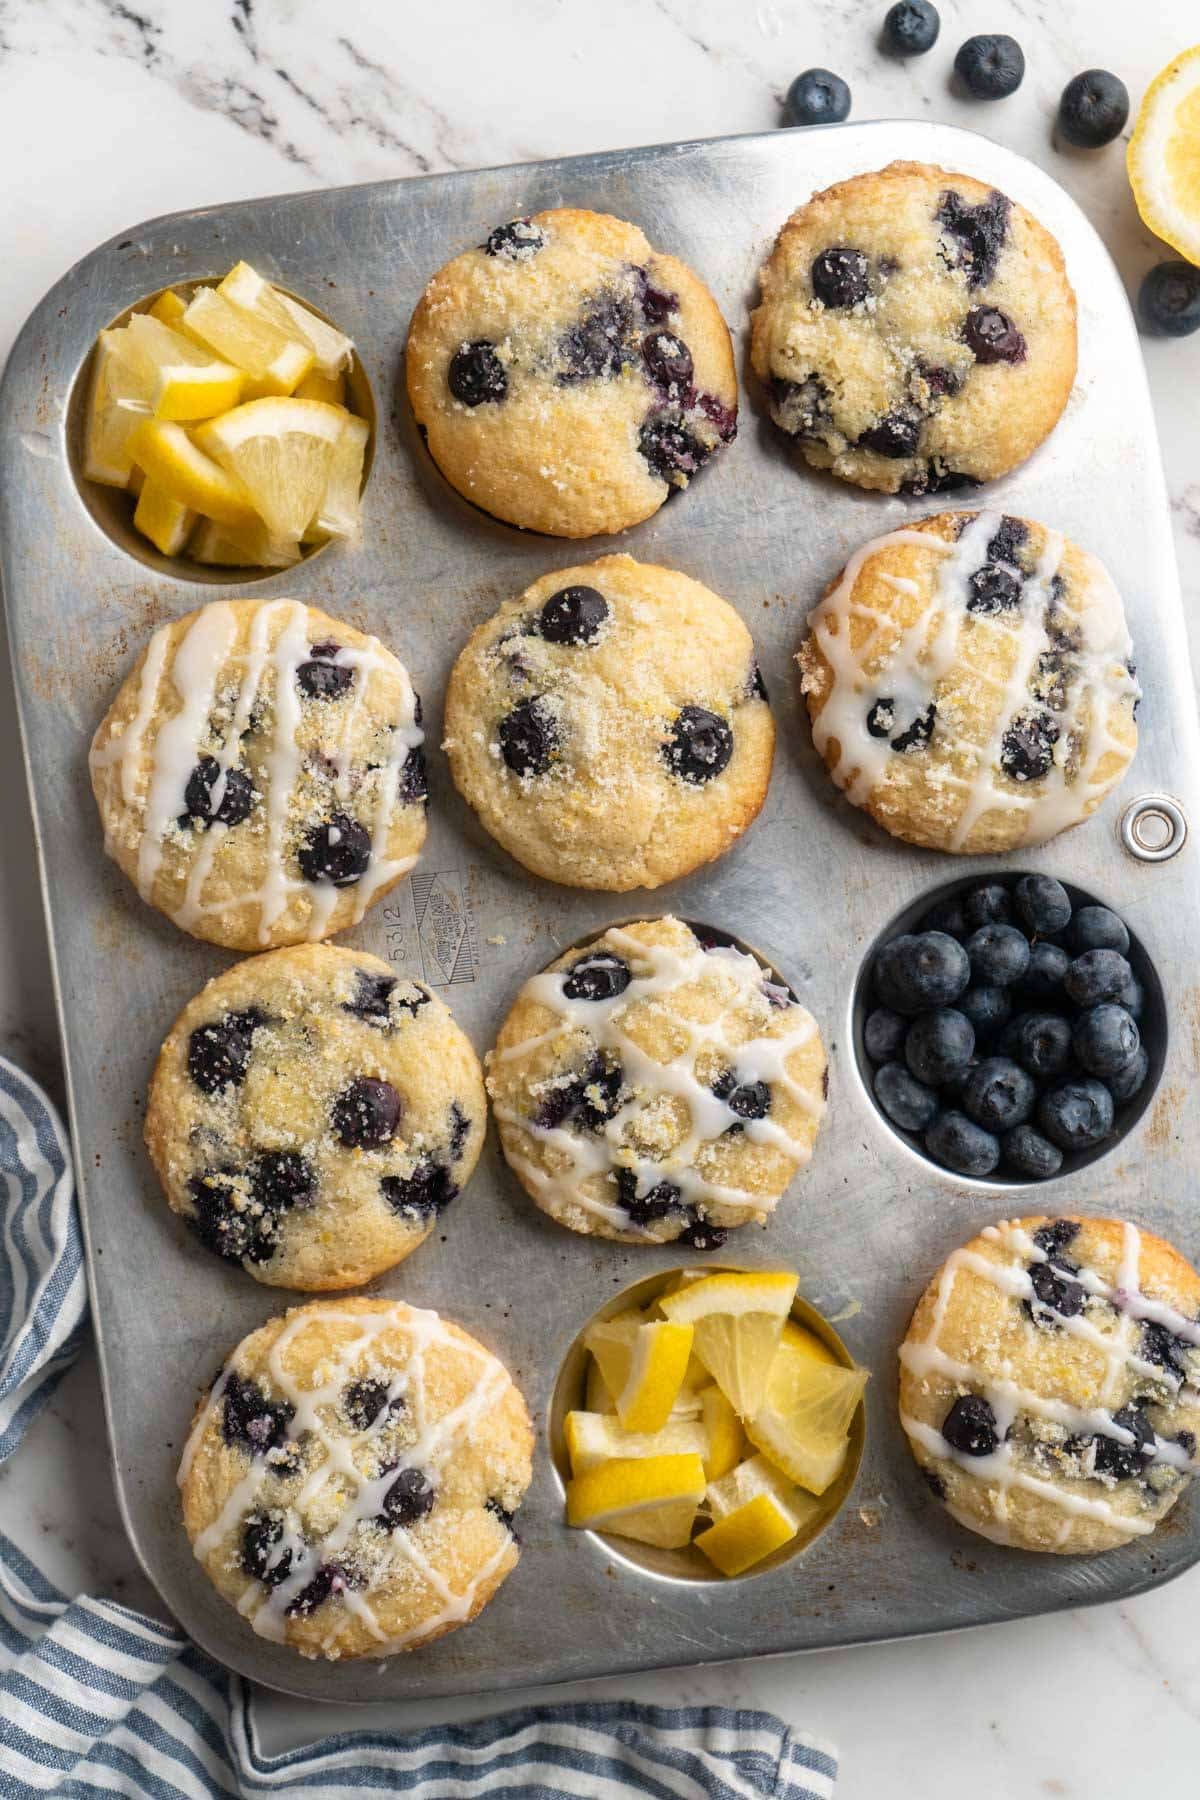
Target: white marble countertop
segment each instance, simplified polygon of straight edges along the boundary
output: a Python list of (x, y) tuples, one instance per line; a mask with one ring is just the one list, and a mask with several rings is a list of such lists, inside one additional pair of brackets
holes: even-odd
[[(855, 117), (939, 118), (985, 132), (1047, 167), (1081, 203), (1107, 242), (1131, 291), (1164, 250), (1139, 225), (1124, 177), (1121, 143), (1094, 154), (1054, 149), (1051, 124), (1061, 86), (1083, 66), (1107, 66), (1123, 76), (1136, 104), (1153, 74), (1199, 34), (1194, 0), (942, 0), (943, 36), (932, 54), (907, 65), (882, 58), (874, 43), (886, 0), (458, 0), (430, 7), (403, 0), (225, 0), (5, 0), (0, 6), (0, 141), (7, 147), (0, 288), (0, 359), (35, 300), (68, 265), (107, 236), (154, 214), (253, 195), (775, 126), (789, 78), (814, 63), (835, 69), (852, 85)], [(1200, 1729), (1200, 1644), (1191, 1610), (1200, 1600), (1200, 1570), (1126, 1605), (995, 1627), (967, 1636), (675, 1672), (586, 1689), (662, 1702), (703, 1700), (766, 1707), (839, 1742), (844, 1800), (915, 1790), (930, 1800), (1065, 1796), (1107, 1800), (1149, 1782), (1164, 1796), (1194, 1792)], [(87, 1354), (0, 1478), (0, 1524), (62, 1584), (151, 1603), (112, 1498), (99, 1379)], [(0, 1046), (59, 1092), (57, 1036), (5, 656), (0, 697), (0, 842)], [(1185, 606), (1200, 619), (1200, 334), (1187, 341), (1144, 340), (1174, 516)], [(1009, 29), (1026, 49), (1027, 79), (1015, 97), (990, 106), (956, 98), (948, 82), (954, 48), (971, 31)], [(267, 1749), (366, 1719), (332, 1709), (322, 1716), (267, 1695), (260, 1714)], [(372, 1711), (371, 1723), (403, 1726), (485, 1710), (480, 1701)]]

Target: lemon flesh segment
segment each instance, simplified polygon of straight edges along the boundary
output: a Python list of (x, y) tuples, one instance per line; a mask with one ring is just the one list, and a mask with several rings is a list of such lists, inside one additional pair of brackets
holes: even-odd
[(343, 375), (326, 376), (314, 367), (303, 379), (294, 391), (296, 398), (312, 399), (339, 406), (345, 406), (347, 401), (347, 386)]
[(716, 1520), (723, 1519), (759, 1495), (768, 1495), (792, 1526), (793, 1533), (808, 1526), (821, 1512), (820, 1502), (796, 1484), (760, 1452), (749, 1457), (720, 1479), (709, 1482), (704, 1499), (705, 1510)]
[(847, 1456), (849, 1427), (868, 1380), (868, 1371), (820, 1361), (805, 1352), (782, 1343), (771, 1367), (763, 1404), (745, 1426), (751, 1442), (798, 1484), (819, 1496), (837, 1476)]
[(184, 324), (223, 358), (244, 372), (264, 396), (289, 396), (314, 364), (312, 349), (294, 335), (289, 335), (271, 321), (234, 304), (213, 288), (200, 288), (185, 311)]
[(761, 1493), (697, 1536), (695, 1543), (721, 1573), (731, 1577), (742, 1573), (789, 1541), (796, 1530), (769, 1494)]
[(87, 479), (109, 486), (124, 488), (129, 484), (133, 468), (132, 440), (140, 424), (150, 416), (152, 383), (136, 361), (130, 359), (123, 330), (108, 330), (100, 332), (95, 351), (85, 436), (84, 473)]
[(246, 310), (259, 314), (293, 337), (297, 337), (313, 351), (316, 371), (331, 379), (350, 366), (354, 348), (352, 340), (302, 304), (272, 285), (246, 262), (239, 262), (218, 286), (218, 292)]
[(692, 1349), (693, 1327), (669, 1321), (642, 1323), (634, 1341), (629, 1372), (622, 1388), (616, 1396), (617, 1415), (622, 1428), (635, 1432), (655, 1433), (665, 1425), (679, 1396)]
[(207, 517), (231, 525), (253, 524), (255, 517), (254, 508), (240, 482), (200, 449), (181, 424), (148, 418), (138, 425), (130, 446), (135, 460), (149, 478), (158, 482), (182, 504)]
[(707, 1440), (703, 1426), (697, 1421), (669, 1419), (659, 1431), (648, 1433), (624, 1431), (612, 1415), (579, 1410), (569, 1413), (564, 1422), (564, 1431), (573, 1475), (580, 1475), (600, 1463), (614, 1459), (683, 1454), (705, 1455)]
[(1144, 223), (1189, 261), (1200, 265), (1200, 44), (1177, 56), (1153, 81), (1142, 102), (1127, 153), (1127, 168), (1137, 208)]
[(703, 1464), (698, 1453), (616, 1459), (601, 1463), (575, 1478), (567, 1485), (567, 1519), (570, 1526), (613, 1533), (663, 1548), (680, 1548), (689, 1544), (696, 1511), (704, 1490)]
[(269, 531), (277, 537), (299, 541), (326, 492), (335, 448), (347, 416), (339, 409), (315, 401), (275, 398), (250, 401), (198, 428), (195, 439), (201, 449), (241, 482)]
[(201, 564), (236, 567), (285, 568), (293, 566), (301, 560), (301, 549), (297, 543), (273, 537), (261, 522), (240, 526), (223, 524), (210, 519), (200, 519), (188, 545), (188, 555)]
[(364, 419), (345, 412), (341, 434), (335, 445), (325, 492), (314, 517), (305, 533), (305, 542), (322, 542), (330, 538), (350, 540), (357, 538), (360, 527), (360, 501), (365, 455), (369, 438), (369, 426)]
[(732, 1404), (714, 1383), (700, 1390), (701, 1415), (707, 1442), (704, 1458), (706, 1474), (710, 1484), (725, 1476), (741, 1461), (746, 1451), (746, 1441), (742, 1425)]
[(182, 297), (169, 289), (162, 292), (147, 310), (149, 316), (174, 329), (181, 328), (187, 304)]
[(196, 514), (159, 482), (147, 476), (143, 483), (134, 516), (134, 526), (166, 556), (176, 557), (184, 548), (196, 522)]
[(798, 1285), (797, 1275), (787, 1272), (729, 1272), (707, 1277), (661, 1299), (660, 1307), (671, 1321), (694, 1324), (694, 1352), (744, 1421), (758, 1410), (766, 1390), (767, 1375)]

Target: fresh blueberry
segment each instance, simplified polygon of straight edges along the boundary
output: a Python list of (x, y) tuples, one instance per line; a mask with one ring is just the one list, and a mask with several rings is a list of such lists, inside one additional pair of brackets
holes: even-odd
[(550, 766), (560, 741), (557, 721), (553, 712), (542, 696), (536, 695), (521, 702), (498, 723), (497, 734), (503, 760), (511, 771), (520, 777), (542, 775)]
[(1064, 977), (1063, 986), (1069, 998), (1079, 1006), (1090, 1007), (1115, 997), (1133, 973), (1125, 956), (1113, 949), (1099, 948), (1085, 951), (1071, 962)]
[(970, 1021), (979, 1039), (998, 1030), (1008, 1021), (1011, 1011), (1011, 997), (1006, 987), (994, 985), (973, 985), (957, 999), (956, 1006)]
[(1052, 1259), (1035, 1262), (1028, 1269), (1034, 1296), (1024, 1304), (1035, 1323), (1044, 1327), (1053, 1326), (1054, 1321), (1046, 1318), (1047, 1311), (1065, 1319), (1076, 1316), (1083, 1311), (1086, 1297), (1084, 1287), (1072, 1278), (1077, 1271), (1076, 1265)]
[(357, 1431), (366, 1432), (383, 1410), (387, 1400), (388, 1384), (381, 1379), (364, 1377), (349, 1384), (342, 1396), (342, 1405), (347, 1418)]
[(977, 307), (968, 312), (963, 328), (964, 340), (979, 365), (1004, 364), (1014, 365), (1026, 360), (1027, 348), (1025, 337), (1008, 314), (995, 307)]
[[(1133, 1479), (1141, 1474), (1146, 1463), (1154, 1458), (1157, 1442), (1156, 1435), (1140, 1407), (1135, 1404), (1123, 1407), (1112, 1415), (1113, 1424), (1132, 1434), (1133, 1442), (1129, 1443), (1104, 1433), (1097, 1434), (1091, 1441), (1094, 1446), (1094, 1467), (1097, 1474), (1116, 1480)], [(1088, 1446), (1085, 1439), (1080, 1447)]]
[(223, 771), (216, 759), (207, 755), (201, 757), (187, 781), (184, 796), (185, 812), (180, 821), (181, 825), (218, 823), (230, 827), (240, 823), (250, 814), (256, 794), (251, 778), (243, 769), (232, 767), (224, 771), (224, 787), (219, 805), (213, 811), (213, 791)]
[(759, 1080), (738, 1082), (733, 1070), (726, 1070), (713, 1084), (713, 1091), (741, 1120), (755, 1120), (763, 1118), (770, 1112), (772, 1101), (771, 1088), (767, 1082)]
[(981, 926), (970, 936), (965, 947), (974, 979), (982, 983), (1006, 986), (1020, 982), (1028, 967), (1030, 952), (1029, 942), (1023, 933), (1013, 925), (994, 923)]
[(456, 1198), (459, 1191), (446, 1165), (427, 1156), (421, 1156), (408, 1177), (386, 1176), (381, 1181), (381, 1191), (387, 1204), (397, 1213), (423, 1220), (439, 1214)]
[(391, 1141), (399, 1124), (402, 1108), (401, 1096), (391, 1084), (371, 1077), (357, 1077), (338, 1094), (331, 1108), (332, 1128), (337, 1141), (348, 1148), (377, 1149)]
[(1008, 923), (1012, 916), (1012, 903), (1008, 889), (1000, 882), (989, 882), (970, 888), (962, 898), (962, 910), (966, 926), (972, 931), (991, 923)]
[(528, 218), (521, 218), (503, 224), (493, 229), (482, 247), (487, 255), (520, 262), (531, 260), (544, 246), (546, 239), (542, 230)]
[(708, 447), (679, 419), (666, 412), (654, 412), (640, 428), (638, 443), (640, 451), (652, 472), (669, 485), (681, 486), (704, 465), (710, 453)]
[(1059, 1014), (1042, 1011), (1020, 1013), (1006, 1028), (1001, 1041), (1003, 1050), (1034, 1076), (1040, 1078), (1058, 1075), (1068, 1067), (1071, 1055), (1072, 1031), (1070, 1022)]
[(1024, 991), (1030, 995), (1042, 997), (1050, 995), (1060, 988), (1070, 961), (1068, 953), (1059, 946), (1040, 940), (1031, 946), (1029, 963), (1021, 984)]
[(1064, 89), (1059, 103), (1058, 132), (1070, 143), (1081, 148), (1097, 148), (1109, 143), (1119, 136), (1128, 119), (1130, 104), (1128, 89), (1119, 77), (1103, 69), (1089, 69), (1073, 78)]
[(894, 1061), (884, 1064), (875, 1072), (874, 1092), (879, 1105), (891, 1121), (903, 1130), (917, 1132), (925, 1130), (932, 1122), (938, 1112), (938, 1096), (932, 1089), (914, 1078), (902, 1063)]
[(972, 1122), (962, 1111), (950, 1110), (940, 1115), (925, 1133), (926, 1150), (934, 1160), (957, 1173), (970, 1177), (981, 1178), (991, 1174), (999, 1162), (1000, 1146), (997, 1136)]
[(967, 1063), (956, 1070), (939, 1085), (939, 1097), (943, 1103), (959, 1104), (968, 1081), (981, 1060), (978, 1056), (972, 1056)]
[(884, 20), (883, 35), (885, 46), (898, 56), (909, 56), (923, 54), (932, 48), (937, 39), (940, 27), (939, 13), (929, 0), (899, 0), (889, 8)]
[(1123, 983), (1120, 989), (1113, 997), (1136, 1020), (1140, 1020), (1144, 1009), (1145, 994), (1142, 984), (1131, 970), (1129, 978)]
[(701, 1253), (711, 1252), (723, 1247), (727, 1238), (727, 1230), (704, 1219), (697, 1218), (688, 1224), (679, 1235), (678, 1242)]
[(950, 239), (939, 246), (942, 257), (966, 274), (968, 288), (974, 289), (987, 285), (991, 280), (1007, 237), (1011, 203), (1003, 194), (993, 190), (985, 201), (971, 206), (957, 190), (949, 189), (941, 193), (936, 219)]
[(390, 999), (397, 985), (397, 978), (387, 975), (378, 975), (360, 968), (355, 971), (355, 991), (351, 1000), (344, 1003), (342, 1009), (367, 1023), (385, 1025), (390, 1023)]
[(841, 122), (848, 117), (851, 106), (851, 93), (846, 83), (830, 71), (818, 67), (806, 70), (795, 78), (788, 89), (785, 108), (789, 122), (795, 126), (821, 125)]
[(905, 1057), (909, 1068), (917, 1080), (935, 1087), (947, 1080), (968, 1063), (974, 1051), (975, 1033), (968, 1019), (954, 1008), (941, 1008), (921, 1015), (910, 1028), (905, 1041)]
[(922, 918), (921, 925), (924, 931), (938, 931), (963, 940), (970, 933), (964, 913), (961, 894), (950, 896), (936, 903)]
[(1035, 1083), (1017, 1063), (1005, 1057), (989, 1057), (979, 1063), (967, 1081), (962, 1098), (963, 1111), (977, 1124), (992, 1132), (1004, 1132), (1027, 1121), (1033, 1111), (1036, 1095)]
[(283, 1536), (284, 1523), (282, 1518), (256, 1512), (247, 1515), (243, 1523), (239, 1561), (242, 1572), (270, 1587), (276, 1587), (288, 1577), (292, 1561), (292, 1550), (285, 1548), (279, 1556), (273, 1555)]
[(828, 247), (818, 255), (811, 266), (811, 280), (815, 298), (828, 309), (848, 309), (862, 302), (868, 294), (868, 260), (862, 251), (852, 247)]
[(864, 1026), (864, 1045), (868, 1056), (876, 1063), (891, 1061), (901, 1053), (904, 1037), (908, 1028), (908, 1021), (897, 1012), (885, 1007), (874, 1009), (867, 1017)]
[(992, 616), (1017, 608), (1021, 602), (1022, 586), (1020, 576), (1007, 567), (989, 563), (974, 572), (968, 583), (967, 611), (977, 615)]
[(676, 1185), (666, 1180), (653, 1184), (645, 1193), (639, 1194), (636, 1172), (628, 1168), (622, 1167), (616, 1170), (616, 1179), (619, 1201), (633, 1222), (644, 1225), (682, 1207), (682, 1192)]
[(1046, 875), (1034, 874), (1022, 877), (1017, 883), (1014, 896), (1017, 915), (1028, 933), (1051, 937), (1066, 928), (1072, 917), (1072, 905), (1066, 890), (1060, 882)]
[(1188, 336), (1200, 328), (1200, 268), (1182, 260), (1168, 259), (1152, 267), (1143, 280), (1138, 295), (1138, 313), (1144, 325), (1154, 334), (1172, 337)]
[(1081, 1151), (1092, 1148), (1110, 1135), (1113, 1124), (1113, 1101), (1108, 1089), (1095, 1079), (1082, 1078), (1063, 1082), (1041, 1096), (1037, 1111), (1038, 1123), (1046, 1135), (1064, 1151)]
[(620, 957), (608, 951), (592, 951), (577, 960), (563, 978), (562, 989), (564, 997), (569, 1000), (604, 1001), (614, 999), (624, 992), (632, 978), (628, 964)]
[(1103, 1002), (1084, 1011), (1075, 1024), (1072, 1045), (1075, 1057), (1080, 1066), (1090, 1074), (1106, 1079), (1130, 1063), (1141, 1047), (1140, 1034), (1136, 1023), (1124, 1008), (1112, 1002)]
[(421, 1470), (412, 1467), (401, 1470), (384, 1494), (380, 1519), (387, 1527), (410, 1526), (429, 1513), (435, 1504), (436, 1492), (426, 1476)]
[(643, 340), (642, 353), (646, 368), (653, 382), (667, 393), (683, 397), (691, 392), (694, 373), (693, 357), (686, 343), (672, 331), (663, 328), (650, 334)]
[(947, 934), (939, 931), (927, 931), (914, 935), (906, 934), (885, 944), (877, 955), (875, 963), (875, 984), (881, 1000), (892, 1010), (909, 1015), (951, 1004), (965, 991), (970, 979), (970, 964), (964, 947)]
[(1073, 916), (1069, 935), (1071, 944), (1076, 954), (1095, 949), (1112, 949), (1126, 956), (1130, 943), (1129, 933), (1124, 923), (1116, 913), (1101, 905), (1086, 905), (1078, 909)]
[(976, 1457), (990, 1456), (1000, 1443), (996, 1417), (991, 1404), (982, 1396), (969, 1394), (955, 1399), (942, 1424), (942, 1436), (950, 1446), (961, 1454)]
[(1018, 89), (1024, 77), (1025, 61), (1020, 45), (1008, 34), (985, 34), (971, 37), (961, 45), (955, 57), (954, 68), (971, 94), (977, 98), (991, 100), (1007, 97)]
[(1043, 712), (1023, 712), (1015, 718), (1003, 735), (999, 760), (1003, 772), (1018, 783), (1039, 780), (1047, 774), (1053, 763), (1054, 747), (1060, 737), (1060, 727), (1050, 714)]
[(470, 408), (503, 400), (507, 392), (507, 375), (494, 345), (485, 339), (462, 344), (450, 360), (447, 377), (449, 388), (456, 399)]
[(298, 1208), (302, 1210), (312, 1204), (317, 1191), (318, 1181), (316, 1170), (308, 1159), (295, 1150), (262, 1152), (255, 1160), (250, 1171), (251, 1194), (255, 1202), (269, 1213), (277, 1213)]
[(726, 720), (708, 709), (695, 705), (686, 705), (677, 715), (661, 753), (673, 773), (691, 785), (703, 784), (720, 775), (730, 762), (734, 747), (733, 733)]
[(1143, 1045), (1134, 1055), (1129, 1062), (1105, 1077), (1105, 1084), (1117, 1104), (1123, 1104), (1139, 1092), (1144, 1085), (1149, 1073), (1149, 1057)]
[(883, 416), (873, 425), (862, 432), (857, 440), (859, 446), (885, 458), (894, 460), (911, 456), (916, 453), (923, 422), (921, 415), (914, 411), (898, 410)]
[(609, 616), (609, 607), (603, 596), (595, 588), (579, 585), (565, 588), (552, 595), (542, 607), (539, 627), (541, 636), (548, 642), (569, 646), (586, 645), (595, 642)]
[(298, 685), (307, 697), (322, 700), (338, 699), (349, 690), (354, 680), (354, 670), (351, 665), (338, 663), (335, 659), (341, 646), (331, 641), (315, 644), (310, 647), (310, 659), (299, 665), (296, 672)]
[(190, 1035), (187, 1054), (188, 1072), (193, 1083), (205, 1094), (212, 1095), (228, 1085), (239, 1086), (244, 1079), (249, 1065), (254, 1031), (267, 1020), (255, 1007), (240, 1013), (227, 1015), (222, 1021), (197, 1027)]
[(1063, 1157), (1061, 1150), (1026, 1122), (1006, 1134), (1001, 1143), (1003, 1161), (1013, 1172), (1038, 1180), (1047, 1179), (1057, 1174), (1062, 1165)]
[(356, 883), (366, 871), (371, 861), (372, 843), (370, 834), (364, 826), (344, 813), (337, 812), (329, 821), (312, 826), (296, 856), (304, 879), (312, 882), (329, 881), (336, 887), (350, 886)]
[(223, 1404), (221, 1423), (222, 1436), (227, 1444), (243, 1448), (252, 1456), (261, 1455), (285, 1442), (289, 1425), (294, 1417), (294, 1406), (286, 1400), (269, 1400), (256, 1381), (243, 1379), (233, 1370), (227, 1378), (222, 1392)]

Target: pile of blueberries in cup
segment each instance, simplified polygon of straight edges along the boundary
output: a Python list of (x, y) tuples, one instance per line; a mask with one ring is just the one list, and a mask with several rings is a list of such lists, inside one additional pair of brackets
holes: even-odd
[(1148, 1079), (1149, 1059), (1138, 1028), (1145, 1001), (1142, 987), (1128, 960), (1129, 934), (1119, 915), (1099, 904), (1074, 904), (1061, 882), (1043, 875), (1025, 875), (1013, 882), (992, 878), (934, 904), (912, 932), (894, 937), (877, 952), (870, 973), (873, 1001), (862, 1030), (876, 1102), (893, 1126), (918, 1138), (931, 1159), (961, 1175), (984, 1178), (1000, 1166), (1020, 1180), (1056, 1176), (1066, 1156), (1087, 1153), (1113, 1135), (1116, 1108), (1133, 1099)]

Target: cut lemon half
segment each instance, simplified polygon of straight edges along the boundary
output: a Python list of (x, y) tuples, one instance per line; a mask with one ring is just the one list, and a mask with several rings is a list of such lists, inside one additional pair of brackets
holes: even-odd
[(159, 483), (185, 507), (226, 524), (240, 525), (254, 523), (254, 509), (240, 481), (199, 448), (182, 425), (165, 420), (145, 419), (136, 428), (130, 446), (134, 458), (148, 478)]
[(798, 1283), (797, 1275), (787, 1272), (727, 1272), (709, 1276), (661, 1299), (661, 1310), (674, 1322), (694, 1325), (694, 1351), (743, 1420), (750, 1419), (758, 1409), (766, 1392), (768, 1374)]
[(847, 1454), (849, 1428), (869, 1376), (866, 1370), (818, 1360), (807, 1350), (782, 1342), (771, 1365), (764, 1402), (745, 1426), (751, 1442), (797, 1483), (814, 1494), (823, 1494), (841, 1470)]
[(623, 1430), (614, 1416), (583, 1411), (567, 1413), (563, 1426), (573, 1475), (578, 1476), (602, 1462), (623, 1458), (691, 1454), (705, 1456), (707, 1440), (703, 1424), (693, 1420), (669, 1420), (660, 1430), (650, 1433), (637, 1433)]
[(568, 1525), (620, 1535), (663, 1548), (682, 1548), (689, 1544), (696, 1511), (704, 1490), (703, 1464), (698, 1454), (616, 1459), (605, 1462), (572, 1479), (567, 1488)]
[(200, 519), (189, 542), (188, 553), (194, 560), (207, 565), (254, 568), (285, 568), (293, 566), (301, 559), (300, 545), (273, 537), (259, 520), (244, 526), (222, 524), (210, 519)]
[(325, 491), (315, 515), (305, 533), (305, 542), (322, 542), (331, 537), (349, 540), (357, 538), (360, 527), (360, 500), (364, 461), (370, 433), (367, 421), (345, 412), (340, 436), (335, 444)]
[(694, 1543), (725, 1576), (737, 1576), (778, 1549), (795, 1535), (795, 1528), (772, 1497), (766, 1493), (760, 1493), (697, 1537)]
[(196, 522), (196, 514), (158, 481), (148, 476), (143, 482), (134, 514), (134, 526), (166, 556), (174, 557), (180, 554), (187, 543)]
[(350, 366), (354, 342), (302, 304), (276, 288), (245, 262), (239, 262), (220, 283), (217, 291), (235, 304), (268, 320), (292, 337), (297, 337), (313, 351), (316, 371), (331, 379)]
[(314, 364), (312, 348), (294, 333), (289, 334), (272, 322), (235, 304), (212, 287), (199, 289), (185, 310), (183, 323), (188, 330), (248, 376), (262, 395), (289, 396)]
[(84, 474), (89, 480), (124, 489), (129, 483), (133, 467), (132, 440), (140, 424), (151, 415), (152, 380), (134, 359), (129, 358), (127, 341), (122, 330), (101, 331), (95, 349), (84, 446)]
[(633, 1341), (629, 1371), (616, 1399), (617, 1416), (623, 1429), (640, 1433), (655, 1433), (665, 1425), (678, 1398), (691, 1354), (693, 1327), (665, 1320), (641, 1324)]
[(730, 1401), (714, 1383), (700, 1389), (701, 1417), (706, 1437), (704, 1456), (706, 1474), (710, 1484), (728, 1474), (746, 1454), (746, 1440), (741, 1423)]
[(1194, 264), (1200, 264), (1200, 44), (1181, 53), (1155, 78), (1143, 99), (1127, 152), (1127, 168), (1138, 212), (1148, 228)]
[(271, 534), (289, 540), (299, 540), (316, 512), (327, 487), (334, 454), (347, 414), (322, 402), (273, 397), (248, 402), (198, 428), (195, 443), (241, 483)]
[(126, 328), (129, 355), (141, 365), (151, 384), (151, 404), (157, 417), (180, 421), (197, 421), (235, 406), (241, 398), (245, 376), (231, 364), (214, 358), (212, 354), (150, 314), (133, 314)]
[(711, 1481), (706, 1489), (704, 1506), (715, 1520), (723, 1519), (760, 1495), (768, 1495), (791, 1524), (793, 1533), (808, 1525), (820, 1511), (819, 1501), (792, 1481), (765, 1456), (758, 1454), (748, 1458), (719, 1480)]

